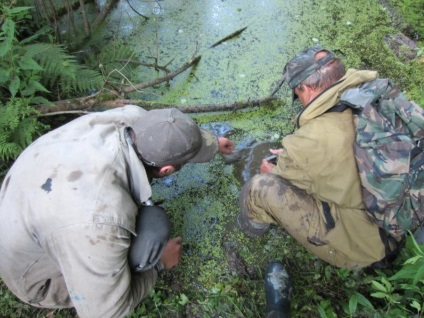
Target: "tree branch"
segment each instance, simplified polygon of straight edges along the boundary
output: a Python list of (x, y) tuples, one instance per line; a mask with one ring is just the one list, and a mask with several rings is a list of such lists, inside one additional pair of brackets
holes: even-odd
[(175, 71), (168, 74), (162, 77), (157, 78), (154, 80), (146, 82), (141, 83), (130, 87), (123, 90), (124, 93), (129, 93), (142, 89), (153, 86), (158, 84), (169, 80), (175, 77), (189, 68), (200, 61), (201, 57), (202, 56), (198, 56), (185, 64)]
[(119, 0), (108, 0), (106, 4), (103, 9), (96, 18), (92, 25), (92, 29), (95, 29), (100, 25), (111, 10)]

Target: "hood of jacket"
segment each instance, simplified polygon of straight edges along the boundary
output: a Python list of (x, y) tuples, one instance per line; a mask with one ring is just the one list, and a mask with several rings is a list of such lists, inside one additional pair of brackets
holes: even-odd
[(297, 117), (296, 123), (298, 128), (315, 118), (320, 116), (338, 103), (343, 92), (348, 89), (357, 87), (361, 84), (376, 79), (379, 74), (375, 71), (348, 69), (344, 77), (334, 84), (323, 91), (308, 104), (305, 107)]

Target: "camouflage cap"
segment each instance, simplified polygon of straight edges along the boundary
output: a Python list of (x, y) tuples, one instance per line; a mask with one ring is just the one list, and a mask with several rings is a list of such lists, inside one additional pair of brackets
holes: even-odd
[(317, 52), (324, 51), (328, 51), (318, 45), (311, 48), (306, 49), (296, 55), (285, 65), (283, 73), (284, 78), (287, 83), (291, 89), (295, 88), (311, 75), (333, 58), (335, 57), (331, 52), (326, 56), (318, 60), (315, 60), (315, 56)]
[(143, 160), (147, 165), (161, 167), (168, 165), (174, 165), (183, 164), (189, 162), (207, 162), (211, 160), (217, 151), (218, 146), (217, 137), (210, 132), (200, 129), (196, 123), (189, 116), (174, 108), (169, 109), (158, 109), (149, 111), (131, 126), (135, 134), (136, 147)]

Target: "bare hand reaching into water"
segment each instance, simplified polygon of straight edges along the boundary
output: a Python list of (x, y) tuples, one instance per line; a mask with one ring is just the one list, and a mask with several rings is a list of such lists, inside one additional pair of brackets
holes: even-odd
[(229, 139), (225, 137), (219, 137), (218, 140), (219, 145), (218, 147), (218, 151), (223, 154), (231, 154), (234, 148), (234, 143)]
[(161, 261), (164, 265), (166, 269), (169, 269), (179, 264), (180, 262), (180, 254), (182, 246), (182, 239), (181, 237), (177, 237), (169, 240), (160, 259)]

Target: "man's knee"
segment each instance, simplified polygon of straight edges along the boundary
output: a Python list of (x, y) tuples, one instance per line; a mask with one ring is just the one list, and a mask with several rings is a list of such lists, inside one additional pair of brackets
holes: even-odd
[(277, 202), (284, 192), (286, 187), (292, 186), (280, 176), (270, 173), (263, 174), (257, 175), (246, 183), (241, 190), (239, 200), (241, 211), (241, 213), (238, 218), (238, 223), (241, 229), (253, 236), (258, 236), (264, 234), (268, 229), (270, 224), (276, 223), (273, 214), (276, 211), (270, 211), (270, 206), (276, 206), (275, 202)]
[(252, 209), (251, 202), (251, 194), (253, 182), (254, 178), (245, 183), (245, 184), (242, 188), (239, 196), (240, 214), (238, 215), (237, 222), (240, 229), (250, 236), (255, 237), (260, 236), (264, 234), (268, 231), (269, 225), (267, 223), (257, 219), (256, 214), (259, 212)]

